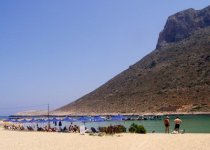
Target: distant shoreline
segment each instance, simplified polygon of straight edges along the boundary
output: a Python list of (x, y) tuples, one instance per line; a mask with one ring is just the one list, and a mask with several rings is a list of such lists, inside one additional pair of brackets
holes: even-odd
[[(210, 115), (210, 112), (155, 112), (151, 113), (106, 113), (96, 114), (92, 113), (88, 114), (78, 114), (62, 113), (52, 114), (50, 113), (49, 117), (64, 117), (68, 116), (71, 117), (88, 116), (108, 116), (117, 115), (119, 114), (125, 116), (157, 116), (174, 115)], [(24, 113), (26, 114), (9, 115), (9, 117), (48, 117), (48, 115), (44, 114), (36, 114)]]

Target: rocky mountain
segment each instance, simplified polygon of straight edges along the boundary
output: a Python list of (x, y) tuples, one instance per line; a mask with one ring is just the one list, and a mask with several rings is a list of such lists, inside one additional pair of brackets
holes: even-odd
[(166, 43), (171, 43), (180, 41), (188, 37), (194, 33), (196, 31), (201, 28), (204, 28), (210, 26), (210, 6), (200, 10), (189, 9), (178, 13), (169, 17), (167, 21), (163, 31), (160, 33), (158, 41), (157, 48), (159, 48), (162, 46)]
[(210, 112), (210, 6), (200, 10), (189, 9), (175, 14), (169, 17), (163, 31), (160, 33), (156, 49), (138, 62), (127, 69), (97, 89), (73, 102), (53, 111), (54, 114), (100, 114), (123, 113), (135, 113), (168, 112)]

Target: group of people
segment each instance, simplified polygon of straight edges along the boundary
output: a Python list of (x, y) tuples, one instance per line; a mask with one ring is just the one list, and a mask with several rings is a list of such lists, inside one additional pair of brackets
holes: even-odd
[(9, 124), (5, 124), (3, 125), (4, 129), (13, 130), (21, 130), (19, 131), (24, 130), (26, 129), (23, 127), (23, 125), (18, 124), (20, 125)]
[(75, 125), (74, 126), (71, 122), (71, 125), (69, 127), (69, 132), (75, 132), (75, 133), (80, 131), (80, 130), (79, 126)]
[(25, 126), (22, 124), (18, 124), (6, 123), (3, 125), (4, 129), (11, 130), (17, 130), (22, 131), (20, 130), (35, 131), (41, 131), (56, 132), (80, 132), (80, 127), (77, 125), (73, 125), (71, 122), (71, 125), (69, 127), (68, 129), (65, 125), (63, 128), (61, 126), (57, 127), (55, 127), (57, 126), (53, 127), (47, 125), (43, 127), (39, 127), (39, 125), (38, 124), (29, 126)]
[[(175, 126), (174, 127), (174, 131), (171, 133), (180, 133), (180, 126), (182, 122), (182, 120), (178, 117), (176, 117), (175, 121), (174, 119)], [(165, 129), (165, 133), (169, 133), (170, 132), (169, 128), (170, 126), (170, 122), (169, 118), (170, 120), (169, 116), (166, 116), (164, 120)]]

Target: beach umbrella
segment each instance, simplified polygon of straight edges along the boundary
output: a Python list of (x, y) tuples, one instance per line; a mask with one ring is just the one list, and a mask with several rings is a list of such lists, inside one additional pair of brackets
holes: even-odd
[(84, 117), (80, 117), (78, 120), (78, 121), (83, 122), (90, 122), (91, 121), (91, 117), (83, 116)]
[(106, 120), (100, 116), (94, 116), (92, 119), (92, 121), (97, 122), (102, 122)]
[(42, 127), (46, 125), (46, 123), (50, 122), (49, 121), (44, 119), (38, 119), (34, 121), (37, 123), (37, 128), (40, 127)]
[(40, 119), (36, 120), (37, 123), (44, 123), (48, 122), (48, 120)]
[(60, 119), (55, 118), (51, 119), (48, 121), (53, 122), (62, 121)]
[(34, 123), (35, 121), (36, 120), (33, 119), (29, 120), (29, 123)]
[(25, 119), (22, 120), (18, 122), (23, 123), (28, 123), (30, 122)]
[(127, 118), (121, 115), (115, 115), (117, 116), (112, 116), (111, 119), (111, 121), (121, 121), (126, 119)]
[(11, 122), (16, 123), (20, 122), (16, 119), (12, 120), (11, 118)]
[(35, 123), (37, 121), (34, 119), (27, 121), (30, 123)]
[(66, 117), (61, 121), (70, 122), (76, 122), (77, 120), (72, 118)]

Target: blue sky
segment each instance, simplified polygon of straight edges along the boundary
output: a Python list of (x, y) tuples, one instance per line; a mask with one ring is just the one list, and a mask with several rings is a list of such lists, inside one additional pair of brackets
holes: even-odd
[[(159, 33), (163, 28), (168, 16), (185, 9), (190, 8), (200, 9), (210, 5), (209, 0), (130, 0), (50, 0), (1, 0), (0, 3), (0, 115), (6, 115), (11, 114), (31, 108), (27, 107), (45, 104), (50, 104), (51, 109), (57, 108), (71, 102), (92, 91), (135, 63), (148, 53), (155, 49)], [(32, 108), (35, 109), (45, 109), (47, 106)]]

